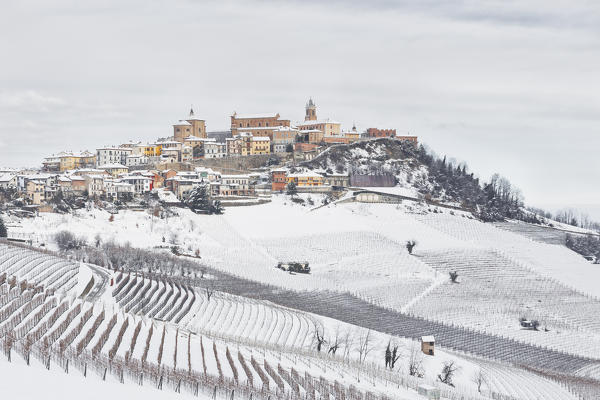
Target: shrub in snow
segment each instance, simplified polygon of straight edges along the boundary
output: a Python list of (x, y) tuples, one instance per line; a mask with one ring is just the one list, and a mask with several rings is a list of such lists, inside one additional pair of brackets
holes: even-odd
[(78, 237), (69, 231), (64, 230), (55, 234), (53, 237), (54, 240), (61, 251), (76, 250), (80, 249), (86, 245), (86, 240), (82, 237)]

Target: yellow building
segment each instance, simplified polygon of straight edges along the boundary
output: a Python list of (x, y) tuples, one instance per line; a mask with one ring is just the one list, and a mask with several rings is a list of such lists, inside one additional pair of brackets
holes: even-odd
[(96, 156), (87, 151), (77, 153), (69, 152), (62, 152), (44, 159), (43, 164), (43, 169), (47, 171), (60, 171), (60, 172), (77, 169), (94, 167), (96, 162)]
[(148, 157), (153, 157), (162, 155), (161, 154), (161, 146), (157, 144), (139, 144), (141, 145), (136, 145), (135, 149), (135, 153), (144, 155)]
[(28, 180), (26, 186), (26, 194), (27, 198), (31, 204), (38, 205), (42, 204), (45, 200), (45, 185), (43, 182), (35, 180)]
[(252, 136), (250, 139), (250, 154), (253, 155), (266, 154), (270, 154), (270, 138), (266, 137)]
[(311, 171), (307, 172), (287, 174), (286, 178), (286, 183), (289, 184), (293, 181), (297, 187), (306, 187), (323, 186), (324, 182), (323, 176)]
[(125, 166), (121, 164), (106, 164), (108, 165), (98, 166), (98, 169), (102, 170), (107, 172), (114, 178), (118, 177), (121, 174), (125, 174), (128, 172), (128, 168)]

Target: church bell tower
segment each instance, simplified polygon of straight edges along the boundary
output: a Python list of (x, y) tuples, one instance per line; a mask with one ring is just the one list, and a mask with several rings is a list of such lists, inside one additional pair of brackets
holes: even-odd
[(305, 121), (316, 121), (317, 119), (316, 111), (316, 107), (312, 99), (313, 98), (310, 98), (308, 103), (306, 104)]

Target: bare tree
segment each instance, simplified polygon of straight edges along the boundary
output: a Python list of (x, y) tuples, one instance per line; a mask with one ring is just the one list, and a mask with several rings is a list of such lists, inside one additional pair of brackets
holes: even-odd
[(344, 352), (344, 359), (349, 359), (352, 348), (352, 344), (353, 340), (352, 341), (351, 331), (348, 329), (345, 333), (343, 338)]
[(335, 338), (332, 344), (331, 340), (330, 343), (328, 351), (328, 354), (332, 354), (335, 355), (340, 345), (339, 338), (339, 327), (336, 329)]
[(415, 343), (411, 348), (410, 356), (408, 362), (408, 371), (411, 376), (415, 376), (421, 378), (424, 376), (423, 363), (423, 357), (422, 353)]
[(359, 355), (359, 360), (360, 362), (364, 362), (369, 352), (372, 351), (371, 340), (371, 333), (370, 335), (371, 330), (368, 330), (366, 334), (360, 336), (359, 341), (358, 349)]
[(207, 301), (211, 301), (210, 300), (214, 292), (214, 289), (210, 288), (206, 287), (208, 288), (205, 288), (205, 290), (207, 297)]
[(406, 247), (410, 255), (411, 254), (412, 254), (414, 248), (417, 244), (418, 243), (414, 240), (408, 240), (406, 243)]
[(322, 347), (325, 342), (324, 333), (319, 331), (319, 327), (318, 327), (315, 322), (315, 338), (317, 349), (320, 353)]
[(394, 368), (397, 361), (399, 360), (400, 356), (399, 352), (398, 351), (398, 345), (394, 345), (392, 350), (391, 352), (390, 365), (390, 369), (392, 369)]
[(484, 384), (487, 384), (487, 379), (482, 369), (479, 369), (478, 373), (475, 374), (473, 378), (473, 382), (477, 385), (477, 389), (479, 393), (482, 393), (482, 388)]
[(448, 385), (454, 387), (453, 381), (452, 381), (455, 374), (458, 369), (458, 367), (456, 366), (454, 361), (446, 361), (448, 362), (444, 362), (441, 374), (438, 374), (438, 380), (443, 383)]
[(450, 271), (449, 273), (450, 279), (452, 283), (458, 283), (457, 280), (457, 279), (459, 275), (457, 271)]

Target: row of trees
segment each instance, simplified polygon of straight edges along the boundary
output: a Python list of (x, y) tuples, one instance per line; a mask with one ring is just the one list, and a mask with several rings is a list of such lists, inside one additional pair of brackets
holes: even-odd
[(425, 195), (432, 198), (436, 198), (459, 202), (463, 207), (475, 210), (479, 217), (485, 221), (498, 221), (507, 218), (523, 220), (529, 222), (540, 222), (530, 213), (524, 210), (523, 196), (520, 190), (513, 185), (508, 179), (496, 174), (492, 176), (489, 182), (481, 182), (473, 173), (469, 171), (464, 163), (460, 164), (447, 160), (446, 156), (440, 158), (429, 152), (422, 144), (415, 152), (414, 156), (429, 169), (429, 189), (425, 189)]

